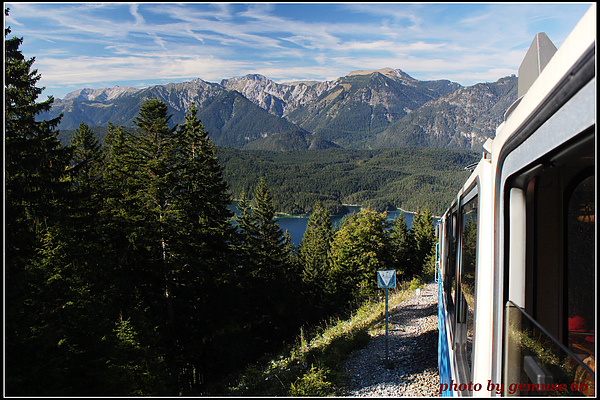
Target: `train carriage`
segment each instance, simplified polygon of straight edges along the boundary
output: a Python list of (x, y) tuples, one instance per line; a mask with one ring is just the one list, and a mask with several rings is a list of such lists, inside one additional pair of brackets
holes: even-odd
[(497, 129), (495, 139), (485, 142), (482, 158), (439, 222), (436, 260), (439, 289), (439, 350), (440, 394), (444, 396), (555, 395), (595, 395), (596, 313), (596, 230), (595, 217), (596, 95), (595, 62), (596, 8), (594, 3), (558, 51), (543, 32), (536, 36), (519, 69), (518, 100), (507, 110), (504, 121)]

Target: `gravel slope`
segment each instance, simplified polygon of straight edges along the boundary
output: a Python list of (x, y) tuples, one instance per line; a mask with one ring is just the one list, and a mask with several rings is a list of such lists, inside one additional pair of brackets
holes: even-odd
[(389, 332), (389, 359), (392, 365), (389, 369), (385, 364), (385, 330), (383, 326), (370, 341), (367, 347), (352, 354), (345, 365), (347, 380), (345, 396), (371, 397), (394, 396), (420, 396), (435, 397), (439, 396), (439, 377), (437, 367), (437, 344), (438, 340), (437, 317), (437, 283), (432, 283), (394, 308), (389, 310), (389, 319), (392, 326)]

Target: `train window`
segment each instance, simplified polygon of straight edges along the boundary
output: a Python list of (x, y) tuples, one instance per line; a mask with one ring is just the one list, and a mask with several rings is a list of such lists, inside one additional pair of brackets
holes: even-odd
[(504, 364), (505, 384), (530, 384), (532, 389), (520, 395), (550, 395), (554, 393), (543, 390), (545, 384), (564, 384), (561, 395), (595, 395), (595, 281), (595, 202), (594, 147), (589, 145), (589, 135), (581, 141), (567, 146), (539, 161), (538, 165), (514, 180), (524, 192), (525, 222), (524, 305), (512, 302), (512, 294), (506, 307), (505, 339), (506, 345)]
[(476, 196), (462, 207), (462, 226), (460, 284), (462, 301), (464, 310), (463, 321), (466, 325), (466, 354), (470, 369), (471, 367), (471, 359), (473, 343), (474, 325), (475, 293), (475, 279), (477, 255), (477, 237), (478, 231), (477, 226), (478, 218), (477, 220), (478, 197)]
[(466, 203), (460, 208), (460, 249), (459, 253), (460, 261), (458, 268), (458, 294), (456, 298), (456, 322), (455, 349), (459, 362), (459, 374), (465, 379), (470, 380), (472, 368), (472, 354), (474, 338), (475, 283), (476, 266), (477, 262), (478, 208), (478, 196), (469, 194), (466, 198)]
[[(596, 321), (595, 302), (595, 259), (594, 255), (595, 243), (595, 180), (593, 174), (578, 182), (571, 193), (567, 193), (566, 229), (567, 311), (567, 343), (570, 350), (587, 365), (595, 367), (595, 325)], [(576, 379), (582, 379), (586, 373), (582, 372), (582, 376)], [(588, 377), (588, 381), (594, 381)]]
[[(446, 263), (447, 267), (445, 273), (443, 284), (446, 295), (447, 312), (450, 321), (454, 321), (455, 310), (456, 284), (456, 259), (458, 240), (458, 214), (456, 208), (449, 217), (449, 225), (446, 238), (446, 246), (447, 251), (446, 258), (447, 262)], [(450, 326), (450, 335), (452, 339), (454, 336), (454, 326), (453, 322)]]

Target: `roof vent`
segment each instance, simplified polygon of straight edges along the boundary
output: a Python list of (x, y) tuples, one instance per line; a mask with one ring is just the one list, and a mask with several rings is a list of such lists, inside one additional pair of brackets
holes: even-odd
[(541, 32), (536, 35), (519, 68), (518, 73), (518, 98), (524, 96), (553, 56), (557, 49), (544, 32)]
[(504, 115), (505, 122), (511, 113), (516, 109), (523, 97), (552, 58), (557, 49), (545, 33), (541, 32), (536, 34), (518, 70), (518, 98), (507, 110)]

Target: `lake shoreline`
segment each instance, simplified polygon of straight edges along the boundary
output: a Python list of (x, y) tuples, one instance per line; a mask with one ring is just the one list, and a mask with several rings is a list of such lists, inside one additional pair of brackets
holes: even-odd
[[(285, 213), (277, 212), (275, 216), (275, 220), (283, 232), (288, 231), (291, 237), (293, 246), (299, 246), (304, 234), (310, 217), (310, 213), (306, 213), (294, 215)], [(386, 212), (386, 220), (391, 221), (399, 214), (403, 215), (408, 228), (410, 229), (416, 213), (400, 209), (397, 209)], [(357, 212), (361, 209), (360, 205), (343, 204), (349, 209), (346, 213), (331, 215), (331, 221), (333, 226), (340, 226), (344, 216)], [(231, 205), (231, 209), (237, 216), (237, 201), (234, 200)]]
[[(275, 212), (275, 218), (309, 218), (312, 213), (292, 214), (282, 212)], [(410, 214), (414, 216), (418, 212), (414, 211), (405, 210), (401, 208), (397, 208), (393, 210), (384, 211), (387, 213), (389, 212), (396, 213), (401, 212), (404, 214)], [(361, 204), (341, 204), (344, 206), (349, 207), (353, 207), (362, 208)], [(333, 214), (332, 217), (337, 217), (352, 213), (351, 212), (347, 212), (345, 213)], [(433, 218), (437, 219), (441, 219), (441, 216), (432, 215)], [(234, 199), (233, 202), (237, 202), (240, 200)]]
[[(280, 212), (276, 212), (274, 216), (281, 218), (309, 218), (311, 213), (295, 214), (291, 214)], [(415, 216), (416, 212), (410, 211), (405, 210), (401, 208), (397, 208), (393, 210), (389, 210), (385, 211), (386, 215), (389, 211), (393, 213), (401, 212), (405, 214), (411, 214)], [(361, 205), (357, 204), (341, 204), (348, 207), (362, 207)], [(341, 213), (332, 215), (332, 217), (340, 216), (345, 215), (351, 212), (347, 212), (345, 213)], [(435, 217), (438, 218), (440, 217)]]

